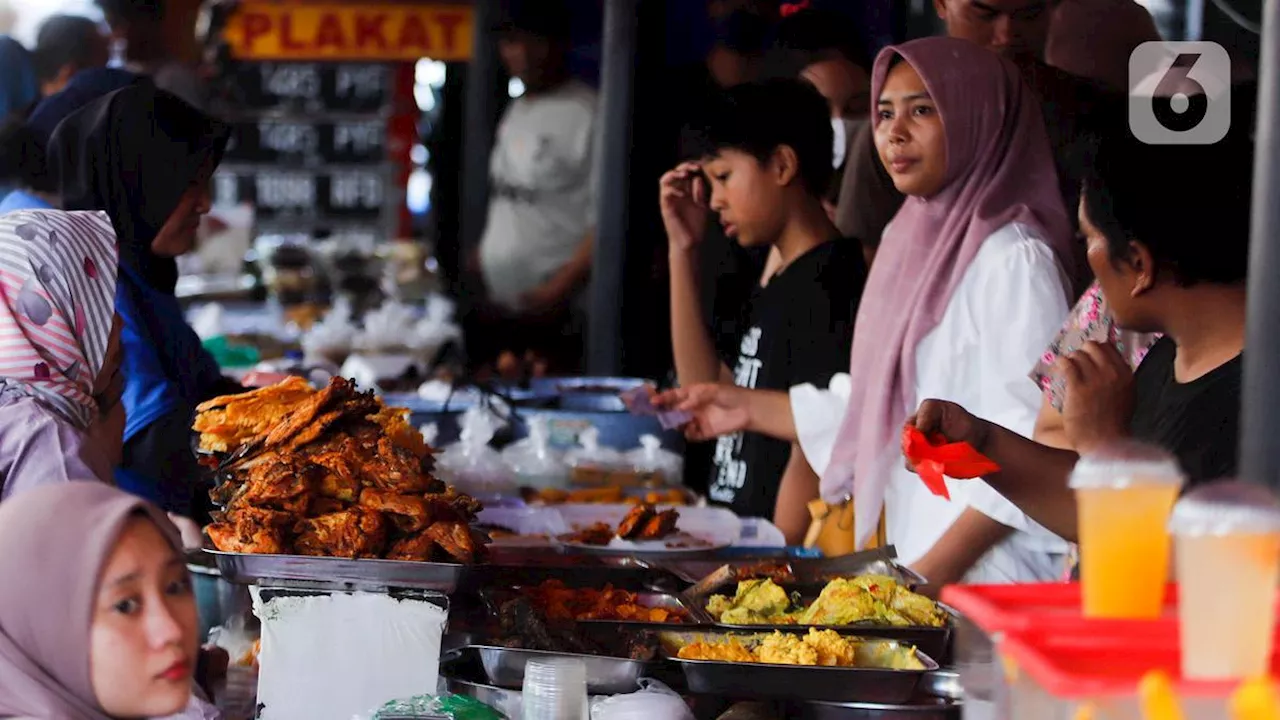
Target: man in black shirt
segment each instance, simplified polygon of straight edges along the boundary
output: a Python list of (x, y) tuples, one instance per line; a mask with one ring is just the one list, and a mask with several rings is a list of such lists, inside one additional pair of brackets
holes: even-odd
[(1246, 115), (1224, 140), (1213, 146), (1150, 146), (1121, 135), (1105, 137), (1083, 191), (1081, 226), (1088, 240), (1088, 257), (1118, 326), (1131, 331), (1164, 334), (1134, 374), (1113, 345), (1090, 344), (1060, 361), (1067, 383), (1063, 414), (1068, 442), (1075, 452), (1046, 447), (971, 415), (958, 406), (930, 400), (922, 404), (913, 423), (923, 431), (969, 442), (1001, 466), (1001, 472), (984, 479), (1031, 517), (1068, 540), (1075, 537), (1075, 501), (1066, 480), (1078, 457), (1114, 439), (1133, 438), (1163, 447), (1177, 455), (1191, 486), (1235, 473), (1238, 442), (1253, 153)]
[[(690, 134), (693, 162), (684, 163), (662, 177), (660, 191), (662, 213), (670, 244), (672, 336), (680, 385), (726, 383), (748, 388), (783, 389), (802, 383), (825, 385), (833, 374), (847, 369), (854, 321), (867, 270), (859, 243), (842, 240), (821, 204), (831, 170), (833, 133), (827, 103), (811, 86), (794, 79), (739, 85), (715, 99)], [(730, 321), (734, 344), (720, 347), (705, 323), (698, 285), (698, 251), (710, 212), (716, 212), (727, 235), (745, 247), (775, 248), (782, 262), (766, 286), (757, 288)], [(773, 518), (792, 452), (791, 444), (752, 433), (722, 438), (717, 445), (708, 494), (711, 500), (745, 516)], [(790, 537), (804, 533), (803, 505), (779, 524)]]

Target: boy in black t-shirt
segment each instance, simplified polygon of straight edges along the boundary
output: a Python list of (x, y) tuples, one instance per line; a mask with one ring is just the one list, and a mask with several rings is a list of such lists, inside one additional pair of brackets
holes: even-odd
[[(696, 160), (682, 164), (662, 177), (660, 188), (661, 209), (669, 240), (672, 328), (676, 368), (681, 385), (722, 382), (749, 388), (782, 390), (801, 383), (827, 384), (833, 374), (847, 370), (854, 321), (867, 270), (858, 241), (841, 240), (821, 202), (832, 172), (832, 131), (827, 103), (811, 86), (796, 80), (774, 80), (733, 87), (711, 103), (704, 118), (690, 129), (690, 145)], [(789, 443), (754, 434), (739, 434), (718, 439), (708, 498), (742, 515), (775, 518), (790, 540), (798, 540), (807, 526), (803, 501), (817, 497), (815, 477)], [(719, 353), (704, 320), (699, 299), (697, 253), (710, 213), (716, 213), (727, 235), (745, 247), (774, 247), (782, 260), (779, 270), (754, 290), (733, 327), (736, 344)], [(780, 488), (786, 485), (787, 508), (778, 503)]]

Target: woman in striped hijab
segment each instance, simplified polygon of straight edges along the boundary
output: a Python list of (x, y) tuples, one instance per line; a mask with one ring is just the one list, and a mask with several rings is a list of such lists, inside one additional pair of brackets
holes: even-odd
[(120, 325), (115, 311), (118, 253), (115, 232), (105, 212), (17, 211), (0, 216), (0, 500), (35, 485), (94, 477), (110, 483), (113, 464), (119, 462), (124, 411), (120, 403)]

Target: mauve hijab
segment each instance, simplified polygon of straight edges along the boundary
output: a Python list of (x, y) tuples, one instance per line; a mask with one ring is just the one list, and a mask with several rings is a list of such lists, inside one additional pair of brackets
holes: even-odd
[(943, 122), (948, 166), (943, 189), (931, 198), (909, 197), (887, 228), (870, 273), (857, 318), (851, 358), (852, 392), (830, 461), (821, 481), (822, 498), (837, 503), (853, 490), (857, 540), (860, 547), (875, 531), (887, 486), (900, 458), (896, 451), (903, 425), (916, 401), (916, 347), (940, 323), (954, 292), (983, 243), (999, 229), (1015, 221), (1035, 228), (1065, 266), (1069, 262), (1072, 237), (1039, 104), (1013, 64), (977, 45), (960, 39), (933, 37), (886, 48), (878, 56), (873, 69), (873, 98), (879, 99), (892, 63), (899, 56), (921, 76)]
[(152, 519), (177, 551), (181, 552), (180, 534), (162, 511), (134, 496), (94, 480), (37, 487), (0, 503), (0, 547), (23, 551), (0, 553), (0, 717), (31, 717), (43, 720), (112, 720), (99, 705), (92, 689), (90, 671), (90, 634), (98, 577), (127, 521), (137, 513)]

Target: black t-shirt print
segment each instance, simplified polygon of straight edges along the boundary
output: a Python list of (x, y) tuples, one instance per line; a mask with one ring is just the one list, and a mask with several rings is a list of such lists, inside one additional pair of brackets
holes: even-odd
[[(796, 384), (811, 383), (824, 387), (835, 373), (848, 371), (854, 322), (867, 273), (860, 242), (843, 238), (820, 245), (792, 262), (763, 288), (756, 287), (738, 322), (736, 355), (722, 358), (733, 371), (735, 384), (741, 387), (784, 391)], [(751, 433), (740, 433), (717, 439), (708, 494), (710, 502), (728, 507), (740, 516), (771, 518), (791, 447), (790, 443)]]
[(1234, 475), (1237, 468), (1242, 379), (1242, 356), (1238, 356), (1206, 374), (1188, 383), (1178, 383), (1174, 376), (1175, 343), (1166, 336), (1156, 343), (1145, 357), (1135, 376), (1135, 412), (1129, 428), (1133, 437), (1162, 447), (1175, 454), (1188, 477), (1190, 486)]

